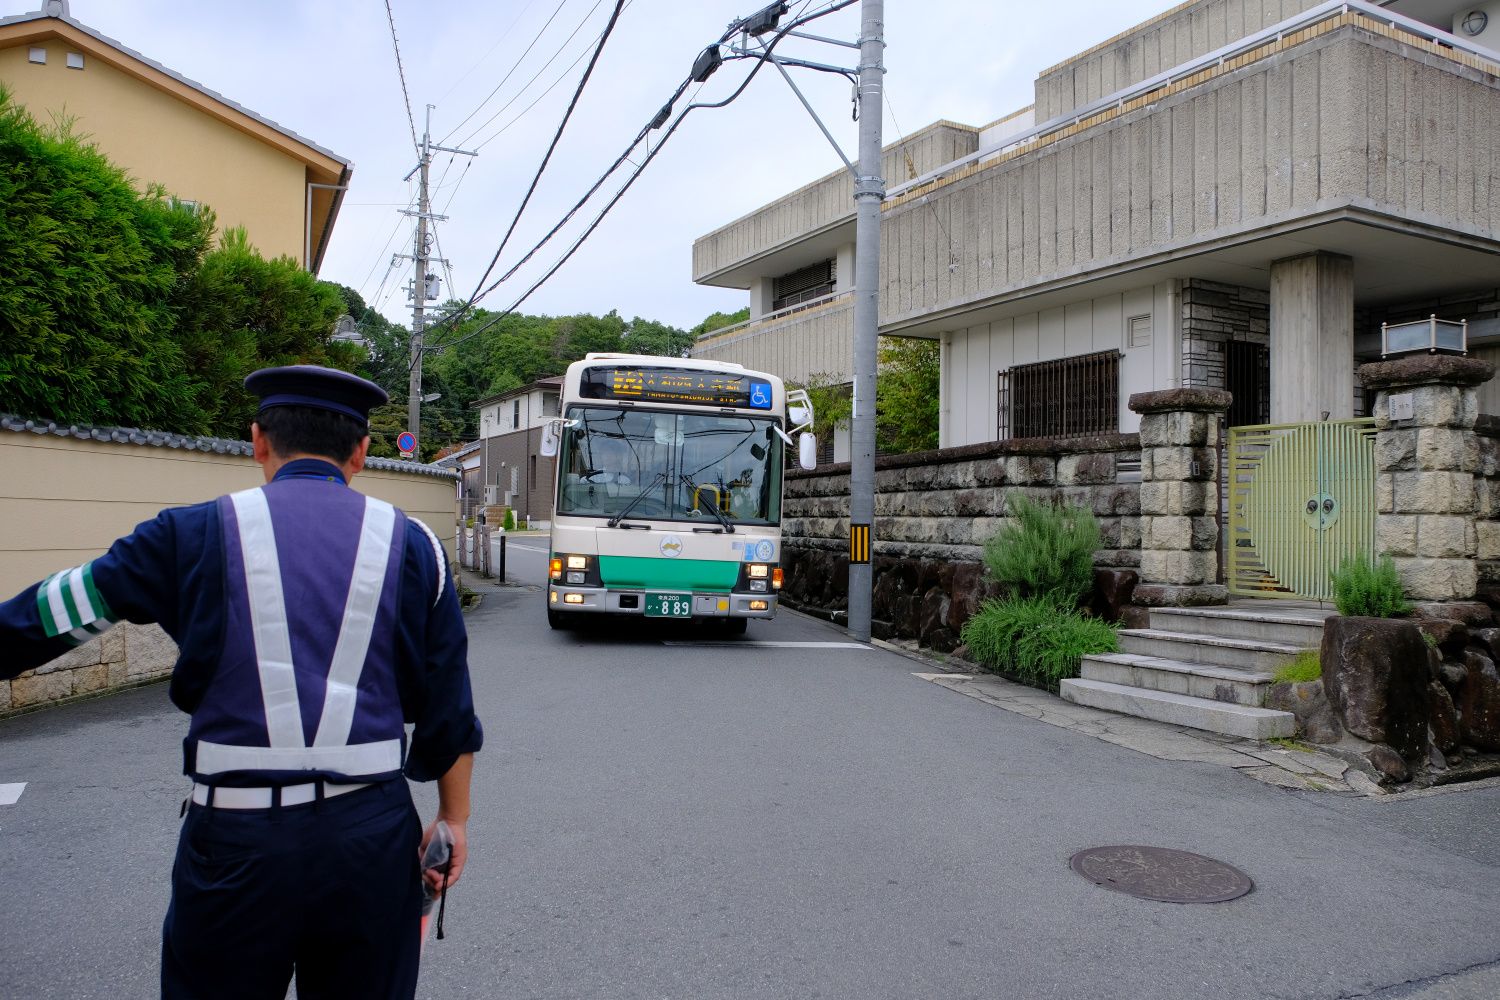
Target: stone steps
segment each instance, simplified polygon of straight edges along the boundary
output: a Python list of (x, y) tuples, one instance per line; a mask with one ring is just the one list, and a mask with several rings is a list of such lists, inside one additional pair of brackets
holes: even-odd
[(1294, 736), (1296, 720), (1291, 714), (1257, 707), (1222, 702), (1165, 691), (1151, 690), (1090, 679), (1066, 679), (1061, 682), (1060, 693), (1065, 700), (1078, 704), (1137, 717), (1225, 734), (1260, 740)]
[(1248, 671), (1228, 666), (1188, 662), (1169, 658), (1126, 653), (1091, 655), (1083, 658), (1080, 672), (1083, 679), (1201, 698), (1217, 702), (1259, 707), (1264, 704), (1267, 689), (1274, 679), (1269, 672)]
[(1323, 618), (1336, 613), (1331, 609), (1324, 611), (1298, 608), (1294, 610), (1264, 612), (1231, 608), (1168, 608), (1152, 609), (1151, 626), (1174, 632), (1267, 642), (1296, 647), (1300, 649), (1317, 648), (1321, 642)]
[[(1165, 629), (1152, 628), (1148, 629), (1120, 629), (1119, 634), (1121, 652), (1188, 662), (1240, 668), (1244, 670), (1272, 672), (1289, 661), (1301, 650), (1299, 646), (1253, 639), (1227, 638), (1214, 635), (1171, 631)], [(1153, 626), (1156, 621), (1153, 611)]]
[(1120, 713), (1245, 738), (1263, 739), (1293, 736), (1297, 725), (1292, 714), (1262, 708), (1275, 671), (1302, 650), (1320, 646), (1323, 622), (1333, 611), (1306, 604), (1266, 600), (1223, 607), (1153, 608), (1149, 628), (1119, 630), (1121, 652), (1084, 657), (1080, 679), (1063, 681), (1059, 692), (1067, 701)]

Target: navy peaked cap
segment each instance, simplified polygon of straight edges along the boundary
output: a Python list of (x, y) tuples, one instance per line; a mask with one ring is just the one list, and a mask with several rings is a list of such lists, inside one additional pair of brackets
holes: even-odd
[(345, 371), (310, 365), (296, 365), (257, 370), (245, 378), (244, 384), (248, 390), (261, 398), (259, 412), (278, 406), (302, 406), (328, 410), (350, 416), (362, 424), (368, 424), (368, 410), (388, 402), (388, 394), (379, 385)]

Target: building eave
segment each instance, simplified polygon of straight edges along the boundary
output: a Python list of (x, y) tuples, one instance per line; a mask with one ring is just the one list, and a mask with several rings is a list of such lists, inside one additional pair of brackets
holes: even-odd
[(353, 165), (349, 160), (278, 123), (261, 115), (72, 18), (57, 17), (37, 12), (0, 17), (0, 47), (58, 37), (129, 75), (181, 99), (240, 131), (266, 142), (305, 164), (316, 181), (337, 184), (352, 171)]

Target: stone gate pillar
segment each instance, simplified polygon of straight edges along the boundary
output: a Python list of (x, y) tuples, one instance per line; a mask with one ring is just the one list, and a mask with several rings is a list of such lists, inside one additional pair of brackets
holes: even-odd
[(1139, 604), (1157, 606), (1225, 604), (1228, 589), (1218, 582), (1218, 506), (1217, 469), (1220, 419), (1231, 403), (1231, 394), (1220, 389), (1184, 388), (1132, 394), (1128, 406), (1141, 415), (1140, 437), (1142, 460), (1140, 498), (1141, 551), (1140, 578), (1132, 599)]
[(1478, 575), (1476, 522), (1479, 506), (1475, 475), (1479, 465), (1479, 444), (1475, 429), (1478, 412), (1477, 388), (1494, 376), (1494, 365), (1481, 359), (1443, 355), (1418, 355), (1360, 366), (1357, 377), (1375, 396), (1371, 413), (1376, 421), (1376, 545), (1378, 552), (1392, 556), (1409, 597), (1417, 601), (1473, 601), (1477, 591)]

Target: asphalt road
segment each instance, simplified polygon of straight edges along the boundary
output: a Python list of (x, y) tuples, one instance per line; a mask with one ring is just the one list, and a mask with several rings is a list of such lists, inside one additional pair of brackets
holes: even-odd
[[(491, 589), (469, 619), (474, 686), (489, 737), (477, 769), (469, 871), (449, 902), (447, 940), (430, 942), (420, 997), (613, 998), (1343, 998), (1363, 996), (1495, 999), (1500, 989), (1500, 787), (1395, 801), (1339, 799), (1275, 789), (1213, 765), (1167, 763), (1000, 710), (912, 676), (925, 667), (887, 650), (851, 646), (843, 632), (793, 614), (753, 625), (743, 641), (658, 627), (551, 633), (536, 589)], [(159, 927), (183, 788), (178, 747), (187, 725), (158, 686), (0, 723), (0, 784), (28, 782), (16, 804), (0, 806), (0, 993), (7, 997), (151, 997), (155, 990)], [(1066, 867), (1075, 850), (1113, 842), (1191, 849), (1234, 864), (1257, 881), (1252, 894), (1224, 905), (1186, 906), (1141, 901), (1093, 886)], [(428, 816), (435, 797), (424, 786), (417, 799)], [(532, 567), (514, 572), (539, 580), (543, 552)]]

